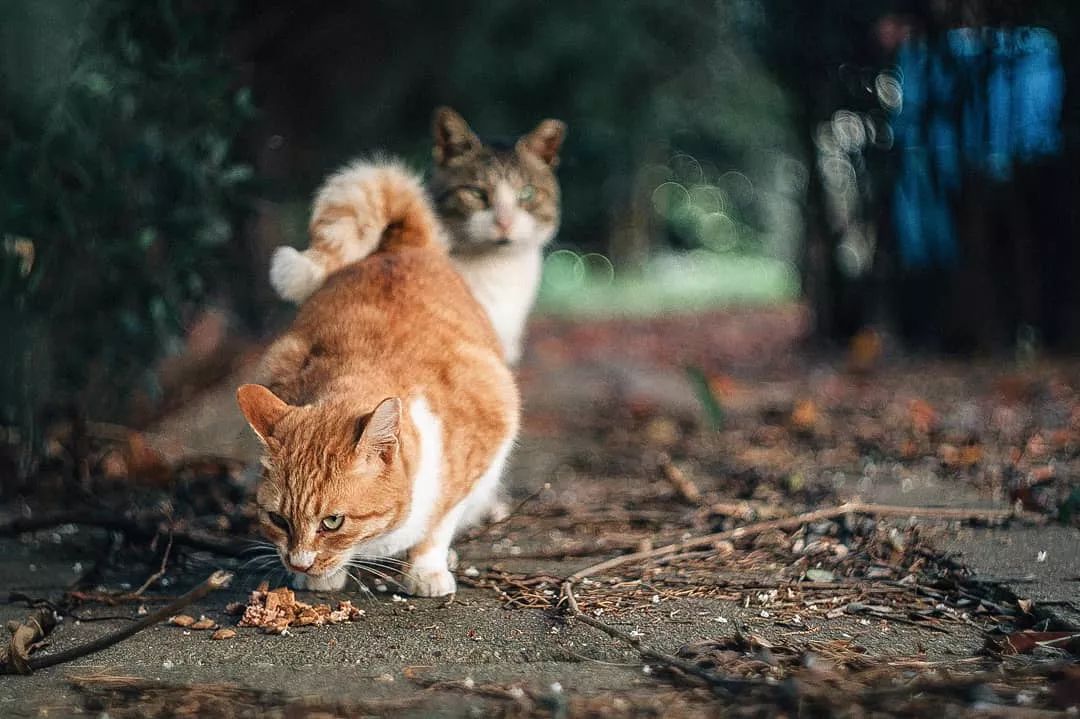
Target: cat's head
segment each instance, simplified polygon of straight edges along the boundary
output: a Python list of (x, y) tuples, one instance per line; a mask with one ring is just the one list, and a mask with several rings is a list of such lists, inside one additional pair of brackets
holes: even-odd
[(288, 405), (263, 385), (241, 385), (236, 396), (243, 414), (264, 445), (264, 474), (256, 494), (261, 531), (278, 549), (286, 568), (315, 577), (328, 577), (343, 571), (355, 546), (384, 534), (403, 521), (407, 508), (406, 476), (400, 453), (401, 401), (388, 397), (367, 414), (358, 414), (343, 405), (324, 403), (298, 407)]
[(544, 119), (534, 130), (512, 143), (484, 143), (472, 130), (462, 117), (450, 108), (439, 108), (433, 117), (434, 167), (431, 177), (431, 188), (441, 217), (452, 235), (455, 252), (464, 254), (541, 247), (551, 240), (557, 231), (560, 217), (560, 191), (555, 172), (566, 127), (560, 120)]

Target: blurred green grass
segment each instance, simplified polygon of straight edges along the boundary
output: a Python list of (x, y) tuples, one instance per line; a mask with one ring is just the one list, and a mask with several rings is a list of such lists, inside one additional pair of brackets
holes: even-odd
[(777, 304), (794, 300), (800, 295), (797, 270), (790, 264), (780, 260), (758, 256), (724, 255), (701, 251), (664, 254), (651, 259), (640, 274), (629, 276), (616, 276), (600, 262), (589, 263), (573, 253), (562, 251), (551, 256), (545, 264), (544, 277), (537, 305), (537, 313), (561, 316), (605, 317), (642, 317), (734, 307)]

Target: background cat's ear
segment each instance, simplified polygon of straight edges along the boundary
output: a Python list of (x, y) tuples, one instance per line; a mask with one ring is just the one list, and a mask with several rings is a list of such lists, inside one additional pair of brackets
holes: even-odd
[(559, 160), (559, 152), (567, 131), (567, 125), (558, 119), (545, 119), (531, 132), (521, 138), (520, 143), (526, 149), (538, 156), (551, 167), (557, 167)]
[(291, 407), (267, 388), (261, 385), (253, 384), (244, 384), (237, 391), (237, 400), (241, 410), (250, 425), (264, 444), (272, 434), (274, 426), (287, 414)]
[(382, 401), (369, 416), (362, 421), (357, 447), (358, 452), (362, 458), (377, 456), (385, 462), (389, 462), (397, 448), (401, 422), (402, 404), (400, 398), (392, 397)]
[(481, 146), (480, 140), (473, 132), (462, 116), (449, 107), (440, 107), (435, 112), (433, 120), (433, 135), (435, 143), (433, 153), (434, 159), (437, 164), (444, 164), (457, 157), (470, 153)]

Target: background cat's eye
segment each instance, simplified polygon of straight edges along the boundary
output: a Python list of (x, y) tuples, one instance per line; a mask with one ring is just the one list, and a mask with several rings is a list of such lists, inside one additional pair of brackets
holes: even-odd
[(270, 522), (285, 532), (290, 532), (290, 525), (287, 519), (278, 513), (274, 512), (268, 512), (268, 515)]
[(321, 524), (321, 529), (328, 531), (333, 531), (338, 529), (342, 526), (344, 519), (344, 515), (331, 515), (322, 519)]
[(522, 187), (518, 195), (518, 199), (520, 203), (527, 203), (533, 200), (536, 193), (535, 188), (531, 185), (527, 185)]
[(465, 186), (463, 189), (470, 198), (477, 200), (486, 205), (488, 201), (488, 195), (487, 191), (480, 187), (474, 186)]

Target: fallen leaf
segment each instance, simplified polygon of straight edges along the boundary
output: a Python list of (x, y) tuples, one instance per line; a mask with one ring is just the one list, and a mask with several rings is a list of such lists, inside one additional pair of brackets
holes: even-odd
[(1044, 632), (1025, 630), (1012, 633), (1000, 641), (995, 643), (995, 648), (1003, 654), (1009, 655), (1030, 653), (1040, 646), (1054, 648), (1069, 652), (1073, 654), (1080, 654), (1080, 634), (1073, 632)]
[(225, 640), (234, 638), (238, 634), (235, 630), (227, 628), (220, 628), (211, 635), (211, 640)]
[(7, 629), (12, 634), (6, 649), (0, 649), (0, 674), (5, 666), (10, 667), (13, 673), (26, 675), (32, 672), (30, 665), (30, 654), (38, 647), (56, 625), (56, 614), (50, 609), (42, 608), (33, 613), (22, 623), (14, 620), (7, 623)]
[(805, 432), (812, 432), (818, 422), (818, 411), (815, 403), (811, 400), (807, 399), (799, 402), (795, 407), (791, 416), (791, 424), (796, 431)]
[(936, 427), (937, 421), (937, 416), (933, 406), (924, 400), (916, 399), (909, 402), (909, 415), (913, 430), (917, 433), (923, 435), (929, 434)]
[(871, 328), (863, 328), (851, 340), (848, 355), (848, 364), (850, 372), (863, 373), (871, 371), (875, 366), (882, 355), (883, 343), (880, 334)]

